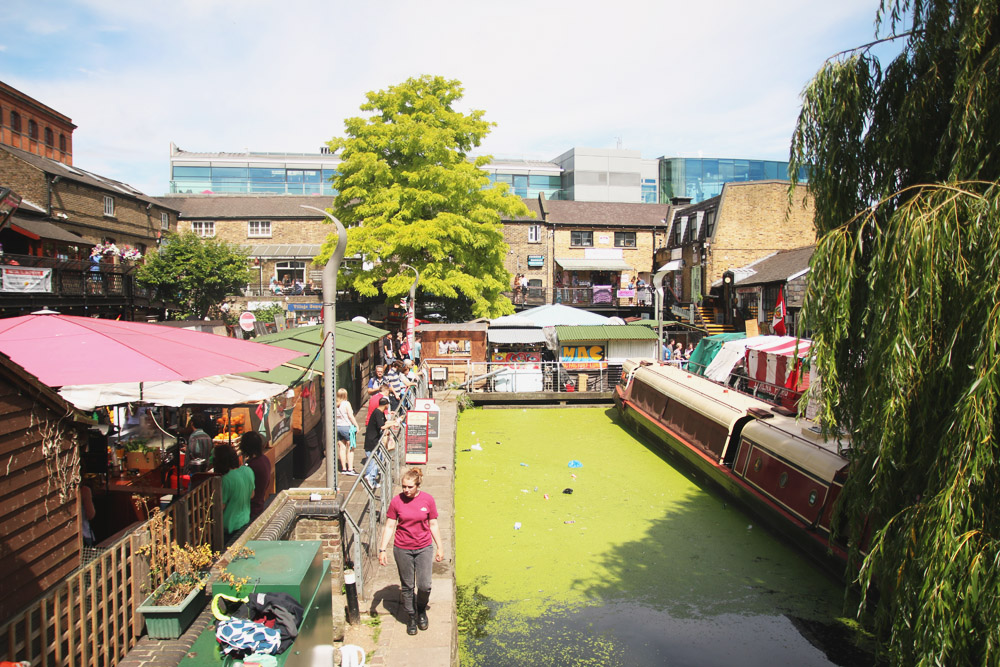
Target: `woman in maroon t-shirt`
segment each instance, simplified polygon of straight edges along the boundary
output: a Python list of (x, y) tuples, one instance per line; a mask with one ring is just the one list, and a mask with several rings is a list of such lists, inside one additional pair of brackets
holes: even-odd
[(404, 609), (408, 615), (407, 632), (411, 635), (428, 628), (426, 610), (431, 588), (432, 563), (443, 561), (444, 552), (437, 521), (438, 514), (434, 498), (428, 493), (420, 491), (422, 471), (412, 467), (401, 478), (402, 492), (391, 500), (387, 513), (387, 521), (378, 552), (380, 565), (388, 565), (387, 547), (389, 540), (394, 537), (393, 554), (400, 578)]

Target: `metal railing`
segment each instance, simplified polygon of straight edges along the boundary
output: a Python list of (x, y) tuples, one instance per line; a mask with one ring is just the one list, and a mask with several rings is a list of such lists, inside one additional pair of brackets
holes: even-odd
[(342, 504), (345, 530), (343, 537), (345, 568), (353, 567), (359, 599), (369, 599), (372, 592), (368, 590), (368, 582), (374, 578), (373, 570), (377, 567), (378, 541), (386, 520), (385, 513), (392, 498), (405, 458), (406, 409), (417, 396), (416, 388), (409, 388), (398, 406), (390, 415), (390, 420), (395, 422), (395, 426), (390, 427), (368, 459), (346, 495)]
[(553, 304), (576, 306), (644, 307), (652, 307), (654, 302), (652, 288), (637, 288), (631, 296), (618, 296), (619, 289), (613, 286), (600, 286), (596, 287), (557, 287), (553, 288), (529, 287), (525, 290), (520, 289), (503, 292), (517, 306), (533, 306)]
[[(57, 665), (61, 667), (114, 667), (123, 660), (143, 631), (143, 619), (137, 609), (149, 593), (149, 586), (154, 586), (172, 573), (174, 564), (171, 560), (164, 569), (150, 574), (146, 560), (138, 551), (150, 539), (146, 522), (100, 551), (93, 560), (83, 565), (0, 628), (0, 660), (26, 661), (33, 665)], [(221, 478), (214, 477), (205, 481), (168, 508), (165, 513), (172, 520), (169, 542), (199, 544), (211, 541), (215, 549), (221, 549)]]

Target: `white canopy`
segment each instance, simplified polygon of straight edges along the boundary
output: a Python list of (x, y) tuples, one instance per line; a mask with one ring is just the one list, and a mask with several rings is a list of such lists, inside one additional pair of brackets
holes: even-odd
[(745, 355), (747, 348), (755, 348), (759, 345), (767, 345), (784, 343), (789, 340), (795, 341), (795, 337), (767, 336), (759, 336), (729, 341), (725, 342), (714, 358), (705, 370), (705, 377), (720, 382), (727, 382), (734, 367)]
[(79, 409), (88, 410), (101, 406), (138, 402), (155, 405), (174, 407), (185, 405), (230, 405), (258, 402), (287, 391), (288, 386), (235, 375), (216, 375), (189, 382), (181, 381), (159, 381), (140, 383), (123, 383), (63, 386), (58, 392), (61, 396)]

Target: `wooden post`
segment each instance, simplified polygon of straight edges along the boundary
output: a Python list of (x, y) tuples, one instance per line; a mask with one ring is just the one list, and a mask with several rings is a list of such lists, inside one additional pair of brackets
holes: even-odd
[(211, 513), (212, 525), (212, 549), (216, 551), (222, 551), (225, 543), (223, 520), (223, 513), (221, 489), (221, 477), (215, 476), (208, 481), (211, 485), (212, 509)]

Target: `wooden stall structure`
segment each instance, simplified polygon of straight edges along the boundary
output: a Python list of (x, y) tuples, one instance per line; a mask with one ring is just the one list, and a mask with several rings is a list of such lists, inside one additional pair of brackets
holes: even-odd
[(422, 356), (429, 376), (436, 386), (465, 383), (470, 378), (483, 375), (487, 372), (488, 353), (487, 332), (489, 328), (489, 322), (471, 322), (447, 324), (423, 324), (415, 328), (422, 345)]

